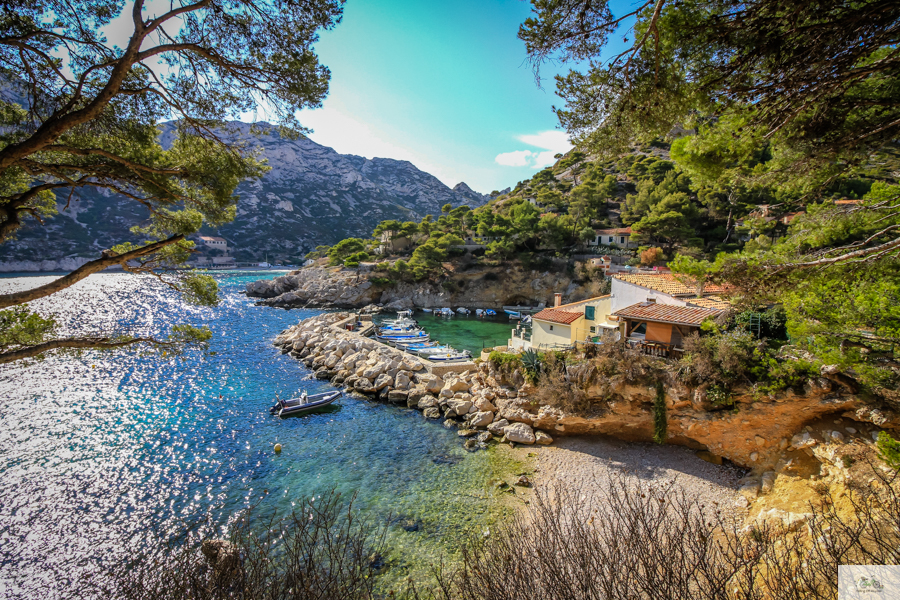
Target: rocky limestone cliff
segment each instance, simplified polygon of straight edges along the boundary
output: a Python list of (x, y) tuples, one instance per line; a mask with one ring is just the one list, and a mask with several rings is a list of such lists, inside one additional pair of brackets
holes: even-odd
[[(418, 220), (427, 214), (439, 215), (444, 204), (480, 206), (489, 198), (472, 190), (463, 182), (451, 188), (407, 161), (344, 155), (302, 136), (296, 139), (281, 138), (276, 129), (260, 124), (263, 134), (253, 135), (247, 123), (230, 123), (223, 139), (259, 147), (271, 170), (258, 181), (245, 182), (236, 189), (240, 197), (236, 220), (217, 229), (202, 232), (226, 238), (237, 261), (281, 260), (296, 264), (317, 245), (334, 243), (348, 237), (369, 237), (375, 224), (384, 219)], [(123, 241), (140, 242), (128, 229), (147, 220), (148, 214), (140, 205), (103, 190), (87, 189), (77, 189), (69, 200), (68, 191), (59, 194), (57, 205), (60, 214), (47, 220), (44, 226), (30, 221), (18, 232), (16, 241), (0, 246), (0, 263), (17, 263), (17, 270), (41, 270), (41, 262), (82, 257), (96, 258), (101, 251)], [(172, 142), (173, 127), (163, 125), (160, 141), (164, 147)]]
[(551, 304), (553, 292), (561, 292), (567, 302), (599, 295), (599, 284), (595, 281), (581, 283), (568, 274), (563, 261), (549, 271), (535, 271), (516, 266), (505, 268), (481, 268), (454, 274), (446, 283), (397, 283), (387, 286), (378, 285), (369, 280), (370, 273), (358, 273), (352, 269), (308, 267), (271, 280), (261, 280), (248, 284), (246, 290), (248, 296), (262, 298), (261, 304), (285, 308), (314, 306), (348, 308), (356, 308), (374, 304), (382, 304), (391, 309), (412, 308), (467, 307), (471, 308), (525, 305)]
[[(760, 472), (770, 470), (807, 475), (818, 470), (819, 462), (831, 467), (840, 462), (840, 455), (827, 457), (816, 452), (815, 447), (836, 440), (872, 444), (879, 430), (900, 428), (900, 416), (870, 399), (853, 393), (827, 378), (810, 379), (802, 392), (788, 391), (771, 394), (760, 394), (747, 389), (734, 391), (732, 398), (733, 404), (727, 408), (716, 407), (707, 397), (705, 387), (694, 388), (671, 382), (665, 386), (667, 443), (682, 445), (707, 452), (709, 457), (718, 460), (725, 459)], [(496, 387), (518, 387), (516, 397), (498, 400), (499, 414), (511, 422), (521, 422), (557, 435), (608, 435), (628, 441), (652, 441), (654, 430), (653, 404), (657, 392), (653, 381), (645, 385), (621, 384), (612, 387), (596, 384), (584, 389), (591, 411), (587, 414), (575, 414), (537, 400), (536, 388), (525, 383), (518, 372), (509, 377), (486, 362), (487, 384)], [(813, 426), (820, 436), (814, 437)]]

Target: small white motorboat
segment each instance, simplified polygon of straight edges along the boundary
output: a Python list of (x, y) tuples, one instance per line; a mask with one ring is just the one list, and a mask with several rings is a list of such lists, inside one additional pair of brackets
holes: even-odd
[(475, 313), (477, 317), (481, 317), (484, 316), (484, 310), (479, 308), (475, 310)]
[(311, 395), (309, 395), (304, 391), (300, 397), (286, 400), (279, 400), (270, 409), (270, 414), (276, 414), (280, 417), (294, 416), (306, 414), (317, 409), (331, 404), (338, 398), (342, 396), (342, 392), (338, 390)]
[(431, 308), (423, 308), (422, 311), (426, 313), (431, 313), (433, 312)]
[(467, 308), (463, 307), (459, 307), (456, 312), (459, 314), (466, 315), (468, 315), (472, 312)]

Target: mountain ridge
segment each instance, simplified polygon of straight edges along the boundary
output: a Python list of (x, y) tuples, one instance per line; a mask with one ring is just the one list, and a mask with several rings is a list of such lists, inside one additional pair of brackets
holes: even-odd
[[(271, 170), (258, 180), (244, 181), (235, 191), (239, 198), (236, 220), (219, 228), (205, 227), (201, 233), (220, 236), (228, 240), (236, 261), (257, 261), (268, 257), (270, 261), (299, 262), (304, 254), (320, 244), (332, 244), (347, 237), (370, 237), (374, 224), (386, 219), (417, 220), (428, 214), (438, 215), (445, 204), (479, 206), (487, 202), (490, 196), (476, 192), (462, 181), (452, 188), (407, 160), (341, 154), (302, 135), (293, 139), (281, 136), (277, 128), (265, 123), (228, 122), (220, 134), (227, 143), (245, 142), (259, 147)], [(68, 191), (57, 195), (59, 214), (48, 220), (44, 226), (30, 222), (18, 232), (17, 239), (0, 246), (0, 262), (21, 266), (96, 256), (103, 250), (123, 241), (139, 241), (128, 229), (146, 220), (146, 215), (136, 202), (119, 202), (122, 198), (102, 190), (76, 190), (69, 203)], [(174, 131), (173, 124), (163, 124), (159, 142), (165, 147), (170, 144)]]

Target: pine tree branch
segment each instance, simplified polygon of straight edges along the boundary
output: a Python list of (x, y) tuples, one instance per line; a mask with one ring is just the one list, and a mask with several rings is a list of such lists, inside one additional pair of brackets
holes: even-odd
[(36, 357), (56, 349), (114, 349), (132, 345), (138, 343), (148, 343), (163, 346), (174, 346), (178, 342), (168, 342), (149, 337), (140, 337), (121, 340), (115, 340), (111, 338), (99, 337), (101, 338), (73, 338), (53, 340), (19, 349), (0, 353), (0, 364), (9, 363), (24, 359)]
[(814, 267), (831, 265), (854, 259), (862, 259), (871, 258), (871, 255), (876, 254), (883, 253), (900, 248), (900, 237), (889, 242), (870, 248), (862, 249), (835, 257), (819, 259), (814, 261), (789, 263), (774, 265), (770, 265), (768, 268), (778, 271), (789, 269), (797, 269)]
[(152, 254), (166, 247), (185, 239), (182, 233), (169, 238), (117, 255), (108, 252), (101, 258), (87, 263), (65, 276), (39, 287), (10, 294), (0, 295), (0, 309), (18, 305), (50, 295), (71, 286), (92, 274), (99, 272), (113, 265), (120, 264)]

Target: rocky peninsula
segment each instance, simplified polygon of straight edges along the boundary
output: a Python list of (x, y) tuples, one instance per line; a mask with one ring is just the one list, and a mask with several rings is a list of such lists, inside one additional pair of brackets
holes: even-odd
[(505, 305), (527, 305), (550, 304), (553, 292), (560, 292), (567, 298), (587, 298), (600, 294), (600, 283), (592, 280), (581, 281), (567, 267), (567, 261), (561, 260), (545, 270), (531, 270), (518, 265), (506, 267), (478, 268), (457, 272), (441, 283), (429, 282), (418, 283), (394, 282), (387, 284), (381, 283), (376, 272), (338, 267), (324, 267), (310, 266), (273, 279), (265, 279), (249, 283), (245, 289), (248, 296), (261, 299), (260, 304), (283, 308), (312, 307), (360, 308), (377, 303), (389, 309), (446, 307), (493, 308)]

